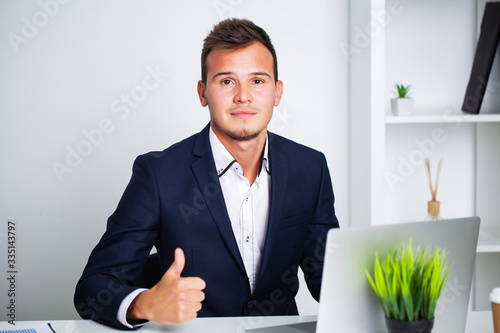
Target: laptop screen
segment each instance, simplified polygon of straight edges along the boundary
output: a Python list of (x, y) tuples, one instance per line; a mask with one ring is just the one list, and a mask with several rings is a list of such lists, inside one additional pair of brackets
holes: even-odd
[(437, 303), (433, 333), (453, 333), (464, 332), (470, 294), (479, 228), (479, 217), (468, 218), (354, 228), (332, 229), (328, 235), (317, 328), (316, 333), (339, 332), (352, 332), (361, 333), (386, 332), (384, 314), (376, 296), (365, 274), (365, 268), (372, 272), (376, 250), (382, 259), (387, 252), (399, 249), (411, 239), (414, 247), (428, 247), (431, 251), (437, 246), (446, 249), (450, 266), (448, 282)]

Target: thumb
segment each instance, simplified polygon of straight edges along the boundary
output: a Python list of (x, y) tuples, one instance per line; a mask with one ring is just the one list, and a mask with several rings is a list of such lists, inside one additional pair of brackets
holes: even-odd
[(175, 251), (175, 256), (174, 261), (170, 267), (167, 272), (170, 275), (177, 277), (181, 277), (180, 276), (184, 268), (185, 262), (185, 257), (182, 249), (178, 247)]

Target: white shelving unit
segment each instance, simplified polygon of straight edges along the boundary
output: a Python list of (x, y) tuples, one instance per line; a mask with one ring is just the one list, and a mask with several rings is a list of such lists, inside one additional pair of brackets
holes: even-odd
[[(413, 72), (411, 78), (425, 86), (427, 78), (440, 81), (435, 83), (453, 90), (444, 102), (436, 98), (436, 104), (417, 108), (412, 116), (393, 116), (388, 109), (388, 101), (391, 97), (388, 90), (392, 67), (401, 65), (388, 60), (387, 37), (395, 38), (392, 29), (401, 29), (402, 23), (395, 23), (398, 15), (404, 15), (407, 22), (418, 22), (424, 11), (446, 13), (447, 20), (459, 10), (455, 8), (453, 14), (443, 10), (443, 6), (456, 6), (454, 1), (403, 1), (399, 3), (401, 7), (392, 13), (390, 24), (378, 24), (382, 13), (391, 13), (392, 2), (381, 0), (361, 0), (351, 3), (350, 12), (351, 49), (350, 60), (350, 171), (350, 226), (376, 225), (416, 220), (425, 216), (426, 208), (414, 208), (426, 202), (429, 190), (425, 188), (426, 177), (423, 167), (414, 166), (415, 172), (393, 192), (388, 191), (386, 174), (389, 168), (387, 160), (403, 159), (411, 155), (412, 147), (408, 147), (409, 153), (401, 154), (401, 147), (410, 146), (419, 140), (423, 142), (437, 128), (447, 133), (447, 141), (440, 149), (448, 155), (444, 158), (447, 169), (445, 174), (452, 180), (447, 184), (440, 184), (438, 195), (443, 197), (442, 208), (447, 204), (447, 218), (477, 215), (482, 219), (477, 254), (474, 295), (472, 305), (474, 310), (489, 310), (487, 295), (493, 286), (500, 286), (500, 111), (473, 115), (456, 111), (465, 91), (455, 87), (460, 83), (465, 86), (464, 78), (458, 80), (448, 75), (432, 76), (440, 67), (441, 55), (436, 53), (427, 59), (417, 59), (420, 63), (410, 65), (419, 67), (423, 73)], [(459, 50), (454, 50), (458, 58), (463, 57), (459, 68), (469, 73), (472, 62), (475, 32), (471, 31), (468, 42)], [(476, 4), (475, 0), (464, 0), (461, 11), (471, 21), (466, 24), (468, 31), (477, 28), (476, 14), (469, 15), (465, 7), (482, 9), (482, 4)], [(420, 40), (431, 43), (435, 35), (427, 34)], [(360, 32), (367, 31), (366, 27), (372, 27), (372, 35), (361, 37)], [(456, 24), (460, 27), (465, 21), (459, 17)], [(456, 106), (452, 108), (444, 108), (442, 103)], [(391, 47), (400, 47), (392, 39)], [(432, 100), (433, 96), (427, 96), (424, 101)], [(423, 71), (429, 66), (435, 70)], [(400, 214), (394, 214), (394, 210), (401, 210)], [(420, 29), (408, 27), (414, 32)], [(497, 99), (500, 94), (495, 93)]]
[(481, 227), (481, 231), (479, 235), (477, 251), (479, 253), (500, 253), (500, 226), (490, 225), (484, 225)]
[[(481, 114), (475, 115), (463, 113), (459, 114), (440, 115), (435, 113), (422, 113), (409, 116), (402, 116), (386, 115), (386, 126), (396, 126), (400, 124), (455, 124), (459, 123), (466, 124), (477, 124), (475, 130), (477, 134), (476, 141), (476, 171), (482, 172), (483, 174), (476, 175), (476, 197), (495, 198), (488, 205), (494, 205), (492, 206), (483, 207), (476, 205), (476, 215), (482, 217), (482, 222), (478, 242), (477, 253), (500, 253), (500, 214), (490, 213), (483, 217), (481, 213), (485, 210), (488, 211), (495, 210), (495, 201), (500, 205), (500, 197), (489, 191), (500, 185), (499, 177), (490, 177), (487, 175), (495, 175), (495, 170), (480, 171), (484, 167), (491, 169), (491, 165), (495, 169), (498, 164), (493, 163), (492, 159), (496, 156), (500, 155), (500, 143), (498, 136), (494, 136), (500, 129), (500, 114)], [(483, 123), (491, 128), (489, 132), (480, 127)], [(491, 179), (494, 183), (488, 183)], [(495, 192), (500, 193), (500, 189)]]
[(482, 114), (476, 115), (468, 114), (464, 113), (460, 114), (453, 113), (445, 115), (440, 115), (439, 112), (423, 112), (417, 115), (402, 116), (386, 115), (386, 124), (412, 124), (433, 123), (437, 124), (442, 123), (483, 123), (500, 122), (500, 114)]

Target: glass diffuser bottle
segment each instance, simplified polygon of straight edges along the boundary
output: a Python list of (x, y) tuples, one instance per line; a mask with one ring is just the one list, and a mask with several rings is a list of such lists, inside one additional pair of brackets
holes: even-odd
[(428, 201), (428, 212), (427, 216), (425, 220), (431, 221), (434, 220), (441, 220), (442, 218), (440, 214), (440, 202), (438, 201), (434, 201), (430, 200), (432, 201)]

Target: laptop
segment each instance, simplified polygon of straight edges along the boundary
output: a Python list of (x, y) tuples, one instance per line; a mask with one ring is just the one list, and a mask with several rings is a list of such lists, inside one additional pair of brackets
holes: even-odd
[(414, 247), (428, 246), (429, 250), (437, 246), (446, 248), (450, 267), (447, 285), (439, 299), (435, 314), (433, 333), (455, 333), (464, 332), (467, 316), (480, 222), (478, 217), (466, 218), (351, 228), (329, 230), (327, 238), (325, 260), (318, 318), (316, 322), (310, 322), (247, 330), (250, 333), (330, 333), (334, 332), (349, 333), (368, 333), (387, 332), (383, 312), (377, 298), (366, 277), (365, 268), (372, 272), (375, 252), (379, 251), (380, 261), (390, 250), (399, 249), (411, 239)]

